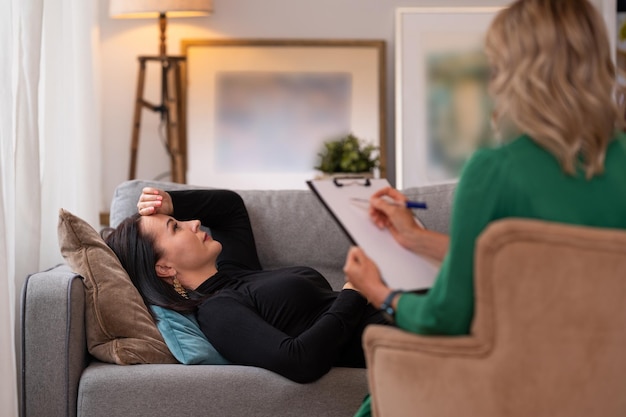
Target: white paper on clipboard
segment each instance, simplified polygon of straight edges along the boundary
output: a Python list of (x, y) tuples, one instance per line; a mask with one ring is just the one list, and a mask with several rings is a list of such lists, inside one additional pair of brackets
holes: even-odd
[(405, 290), (416, 290), (431, 288), (440, 266), (433, 261), (415, 254), (399, 245), (388, 230), (381, 230), (373, 224), (369, 216), (369, 203), (354, 201), (354, 199), (363, 199), (368, 200), (377, 191), (390, 185), (386, 179), (339, 179), (337, 180), (315, 180), (307, 182), (309, 186), (336, 220), (354, 244), (360, 246), (365, 252), (377, 265), (384, 280), (390, 288)]

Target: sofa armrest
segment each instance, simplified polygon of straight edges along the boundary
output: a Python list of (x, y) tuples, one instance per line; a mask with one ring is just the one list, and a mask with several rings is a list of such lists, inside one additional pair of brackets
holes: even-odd
[(84, 323), (84, 289), (81, 277), (73, 273), (67, 266), (63, 265), (29, 276), (23, 287), (21, 320), (22, 334), (22, 376), (21, 417), (76, 416), (76, 404), (79, 381), (81, 375), (87, 364), (87, 353)]

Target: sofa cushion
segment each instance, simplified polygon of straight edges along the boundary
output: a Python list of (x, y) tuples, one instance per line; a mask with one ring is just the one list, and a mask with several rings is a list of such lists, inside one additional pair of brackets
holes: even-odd
[(59, 217), (58, 234), (60, 249), (63, 256), (72, 269), (83, 277), (86, 294), (85, 316), (88, 351), (100, 361), (119, 364), (162, 363), (177, 363), (165, 343), (140, 295), (115, 255), (92, 227), (85, 221), (61, 208)]
[(170, 351), (173, 355), (180, 363), (188, 365), (194, 364), (215, 365), (226, 365), (231, 363), (223, 358), (208, 340), (201, 330), (194, 315), (184, 315), (173, 310), (153, 305), (150, 307), (157, 320), (157, 326)]
[(366, 370), (357, 368), (335, 368), (314, 383), (299, 384), (265, 369), (251, 366), (228, 365), (224, 366), (147, 365), (132, 367), (122, 367), (109, 364), (94, 363), (86, 368), (81, 378), (77, 404), (77, 415), (85, 417), (135, 417), (207, 416), (232, 417), (250, 416), (257, 417), (327, 417), (352, 416), (368, 392)]

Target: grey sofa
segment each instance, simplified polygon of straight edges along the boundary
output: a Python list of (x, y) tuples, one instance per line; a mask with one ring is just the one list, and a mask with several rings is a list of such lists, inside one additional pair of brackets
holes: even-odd
[[(123, 366), (98, 362), (87, 353), (84, 320), (84, 292), (81, 277), (71, 271), (66, 264), (31, 275), (24, 286), (21, 323), (23, 334), (22, 373), (22, 417), (69, 416), (108, 417), (127, 416), (348, 416), (354, 413), (368, 390), (365, 371), (360, 369), (335, 368), (315, 383), (297, 384), (267, 370), (252, 367), (196, 365), (143, 365)], [(328, 278), (334, 288), (339, 289), (343, 283), (342, 267), (349, 242), (312, 193), (308, 191), (240, 191), (249, 210), (261, 262), (266, 269), (292, 265), (306, 265), (316, 268)], [(429, 209), (419, 214), (426, 227), (447, 233), (453, 185), (442, 185), (404, 191), (411, 197), (420, 198), (429, 203)], [(113, 227), (136, 210), (136, 202), (143, 186), (149, 185), (171, 190), (198, 187), (169, 183), (134, 180), (123, 183), (117, 188), (112, 202), (110, 219)]]

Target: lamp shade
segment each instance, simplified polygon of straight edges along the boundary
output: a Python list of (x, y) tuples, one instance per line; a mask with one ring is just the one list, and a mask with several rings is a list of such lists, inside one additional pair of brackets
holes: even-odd
[(201, 16), (211, 14), (213, 10), (213, 0), (110, 0), (109, 13), (111, 17), (120, 18), (154, 18), (163, 13), (170, 17), (182, 17)]

